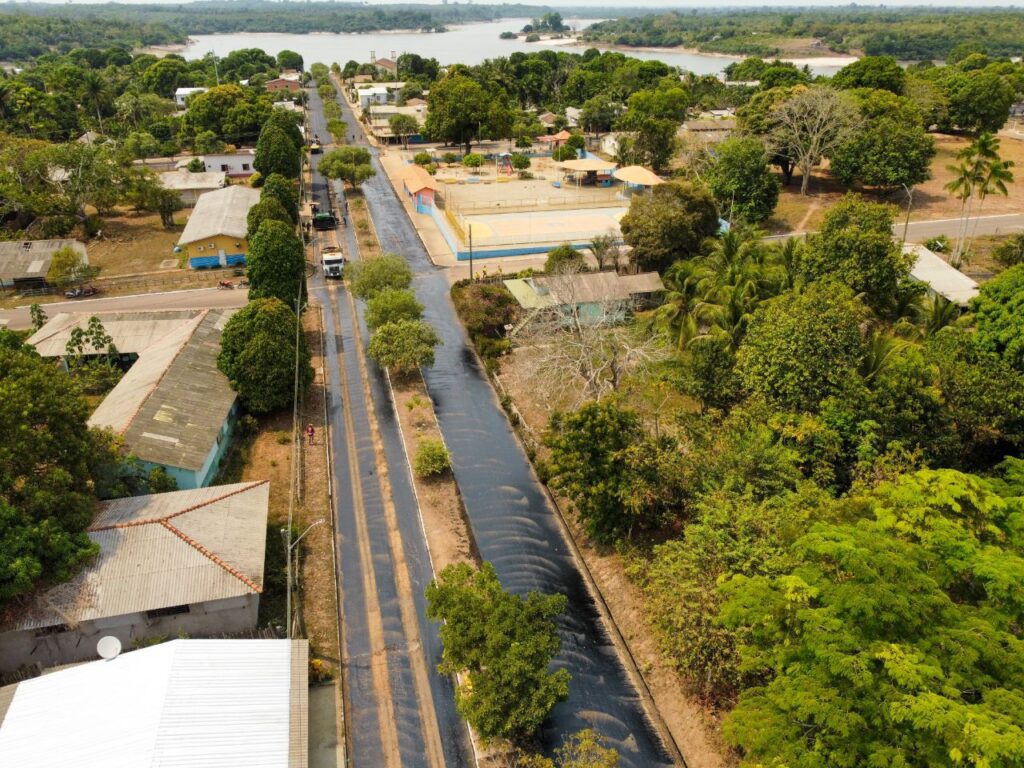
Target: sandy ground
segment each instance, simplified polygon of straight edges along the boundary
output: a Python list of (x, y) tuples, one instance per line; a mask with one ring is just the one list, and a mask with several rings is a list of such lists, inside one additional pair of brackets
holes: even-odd
[[(433, 567), (436, 573), (451, 564), (464, 562), (479, 564), (454, 477), (449, 473), (441, 477), (426, 480), (413, 474), (414, 482)], [(418, 444), (424, 439), (442, 439), (425, 385), (419, 376), (393, 380), (393, 391), (406, 452), (411, 461), (414, 457)]]
[[(87, 243), (90, 264), (100, 268), (100, 276), (104, 278), (130, 274), (146, 273), (164, 269), (176, 270), (178, 256), (172, 252), (181, 234), (181, 226), (166, 230), (162, 225), (159, 215), (150, 213), (125, 213), (116, 216), (105, 217), (101, 233)], [(179, 211), (175, 216), (175, 222), (183, 225), (187, 219), (188, 211)], [(172, 259), (174, 264), (165, 266)]]

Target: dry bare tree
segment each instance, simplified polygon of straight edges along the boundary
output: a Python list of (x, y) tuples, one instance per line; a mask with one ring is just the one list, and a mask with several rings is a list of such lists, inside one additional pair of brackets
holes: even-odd
[(825, 87), (813, 87), (796, 94), (782, 103), (773, 113), (774, 127), (770, 136), (770, 148), (776, 154), (786, 158), (801, 170), (801, 194), (806, 196), (812, 170), (825, 157), (831, 154), (858, 126), (860, 119), (856, 110), (838, 91)]
[(665, 344), (660, 339), (638, 329), (630, 321), (633, 303), (630, 299), (608, 299), (589, 294), (574, 271), (548, 277), (545, 284), (555, 298), (557, 304), (536, 313), (519, 336), (521, 345), (530, 347), (530, 370), (527, 375), (530, 385), (536, 388), (542, 399), (569, 391), (575, 407), (588, 400), (598, 400), (619, 390), (627, 376), (641, 372), (666, 356)]

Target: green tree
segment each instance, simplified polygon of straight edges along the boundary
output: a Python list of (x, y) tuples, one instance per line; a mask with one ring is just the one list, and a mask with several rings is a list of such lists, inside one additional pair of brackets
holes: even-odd
[(386, 288), (372, 295), (367, 301), (366, 314), (367, 327), (372, 331), (386, 324), (397, 322), (401, 320), (419, 320), (422, 316), (424, 306), (417, 301), (413, 292), (407, 289)]
[(296, 114), (292, 111), (279, 108), (275, 108), (270, 111), (266, 121), (266, 125), (273, 125), (281, 129), (288, 137), (297, 149), (302, 147), (304, 143), (304, 139), (299, 127), (299, 121)]
[(299, 149), (282, 129), (274, 124), (268, 123), (261, 131), (256, 147), (256, 151), (253, 163), (254, 169), (264, 176), (276, 173), (290, 179), (298, 178), (302, 163)]
[(299, 54), (291, 50), (283, 49), (277, 55), (277, 64), (282, 69), (288, 69), (301, 71), (303, 68), (303, 57)]
[(95, 514), (96, 498), (93, 479), (97, 460), (96, 439), (86, 425), (89, 409), (68, 376), (27, 347), (0, 344), (0, 394), (6, 407), (0, 411), (0, 467), (0, 595), (0, 605), (29, 592), (38, 584), (65, 581), (99, 550), (84, 532)]
[(906, 80), (906, 72), (892, 56), (865, 56), (841, 69), (832, 79), (832, 84), (835, 88), (842, 89), (868, 88), (885, 90), (897, 94), (902, 94)]
[(616, 127), (620, 132), (617, 138), (618, 142), (617, 160), (624, 165), (645, 165), (657, 173), (665, 170), (675, 153), (677, 145), (676, 133), (679, 126), (674, 120), (648, 116), (641, 113), (627, 113), (617, 120)]
[(606, 94), (599, 94), (592, 97), (583, 103), (580, 114), (580, 127), (596, 136), (610, 131), (621, 110), (621, 106)]
[(37, 331), (45, 325), (48, 319), (47, 314), (38, 303), (32, 303), (29, 308), (30, 315), (33, 331)]
[(996, 132), (1004, 126), (1009, 116), (1009, 110), (1015, 99), (1014, 87), (1003, 77), (993, 72), (981, 72), (970, 75), (962, 75), (951, 80), (949, 99), (948, 120), (950, 124), (970, 133)]
[(801, 170), (801, 194), (807, 195), (812, 171), (825, 157), (829, 157), (847, 138), (859, 128), (859, 120), (855, 108), (835, 90), (823, 87), (813, 87), (796, 91), (777, 106), (771, 114), (771, 142), (776, 148), (776, 154), (785, 156), (791, 165)]
[(268, 413), (291, 405), (295, 396), (296, 364), (298, 360), (298, 381), (300, 392), (312, 382), (313, 374), (303, 335), (296, 333), (297, 318), (294, 312), (279, 299), (256, 297), (231, 317), (225, 326), (221, 339), (221, 350), (217, 360), (218, 367), (229, 380), (245, 408), (252, 414)]
[(481, 117), (489, 114), (492, 96), (488, 94), (480, 84), (458, 72), (449, 74), (431, 85), (428, 101), (428, 111), (425, 128), (427, 134), (435, 140), (463, 145), (465, 154), (470, 154), (473, 138), (479, 139), (483, 126)]
[(545, 262), (544, 271), (549, 274), (554, 274), (566, 272), (577, 272), (583, 269), (585, 264), (582, 254), (569, 244), (565, 243), (549, 251)]
[(628, 211), (621, 221), (621, 228), (625, 242), (633, 248), (633, 257), (642, 269), (664, 271), (675, 259), (692, 257), (698, 253), (704, 240), (716, 234), (720, 228), (718, 210), (710, 193), (706, 188), (687, 182), (673, 182), (655, 186), (650, 193), (633, 197)]
[(263, 194), (258, 202), (250, 208), (247, 214), (247, 239), (251, 241), (264, 221), (273, 220), (292, 226), (294, 222), (288, 212), (275, 197)]
[(553, 706), (568, 696), (569, 674), (563, 669), (548, 672), (549, 664), (560, 648), (560, 640), (553, 618), (565, 610), (565, 595), (542, 596), (534, 591), (522, 597), (503, 591), (492, 566), (485, 562), (478, 572), (466, 564), (448, 565), (427, 588), (428, 617), (441, 623), (440, 632), (443, 648), (443, 661), (439, 668), (443, 674), (465, 674), (465, 682), (456, 690), (456, 706), (460, 713), (484, 739), (522, 737), (533, 733), (548, 715)]
[(745, 138), (731, 138), (717, 145), (715, 149), (715, 160), (707, 175), (707, 183), (721, 210), (730, 212), (731, 217), (757, 224), (769, 217), (778, 201), (779, 185), (769, 166), (769, 156), (763, 145), (757, 138)]
[(280, 221), (269, 219), (263, 221), (250, 241), (247, 256), (247, 274), (250, 282), (249, 295), (250, 299), (275, 297), (290, 308), (296, 307), (296, 300), (303, 304), (306, 294), (305, 258), (303, 244), (290, 225)]
[(1013, 526), (1012, 505), (983, 480), (948, 470), (924, 470), (886, 484), (848, 505), (847, 522), (816, 524), (792, 545), (793, 566), (782, 574), (732, 578), (724, 587), (723, 623), (740, 633), (742, 668), (758, 680), (743, 692), (723, 728), (727, 741), (740, 748), (751, 764), (773, 761), (793, 766), (828, 765), (1012, 765), (1019, 760), (1024, 711), (1019, 702), (1024, 676), (1020, 638), (1015, 631), (1021, 603), (1007, 592), (1005, 574), (1022, 570), (1020, 533)]
[(179, 58), (171, 57), (166, 57), (157, 60), (145, 70), (141, 78), (142, 87), (146, 90), (168, 99), (173, 98), (177, 88), (191, 85), (191, 75), (187, 63)]
[(860, 323), (864, 313), (848, 289), (834, 284), (813, 284), (799, 294), (785, 294), (758, 309), (737, 355), (737, 370), (746, 390), (784, 409), (795, 411), (813, 410), (826, 398), (841, 391), (846, 383), (855, 376), (861, 353)]
[(62, 290), (71, 285), (79, 284), (93, 278), (97, 270), (89, 265), (83, 253), (69, 245), (54, 251), (46, 277), (46, 282)]
[(160, 149), (160, 142), (149, 133), (142, 131), (137, 131), (131, 133), (126, 137), (122, 146), (123, 150), (128, 157), (135, 159), (154, 157), (159, 155)]
[(859, 108), (862, 120), (858, 131), (850, 133), (832, 152), (830, 169), (846, 186), (856, 182), (869, 186), (910, 189), (930, 178), (930, 166), (936, 152), (934, 140), (927, 133), (916, 107), (911, 108), (906, 99), (895, 100), (885, 91), (855, 91), (853, 97)]
[(867, 304), (877, 311), (885, 311), (895, 304), (901, 287), (908, 278), (912, 263), (892, 237), (893, 209), (890, 205), (870, 202), (854, 195), (848, 195), (828, 210), (819, 233), (808, 237), (802, 263), (802, 271), (807, 280), (834, 279), (850, 287), (856, 293), (863, 293)]
[(970, 306), (973, 316), (980, 348), (999, 354), (1008, 364), (1024, 374), (1024, 265), (1016, 265), (982, 285), (978, 295), (971, 300)]
[(408, 138), (419, 133), (420, 129), (419, 122), (414, 116), (406, 114), (394, 114), (389, 117), (389, 126), (393, 135), (399, 137), (402, 143), (403, 147), (408, 148)]
[(417, 476), (423, 478), (429, 478), (445, 474), (451, 470), (451, 458), (449, 452), (441, 440), (429, 438), (424, 438), (418, 442), (414, 460), (414, 470)]
[(360, 185), (365, 181), (375, 175), (369, 152), (365, 147), (347, 146), (332, 151), (324, 155), (318, 163), (318, 170), (327, 178), (342, 180), (355, 187)]
[(397, 254), (386, 254), (381, 257), (358, 261), (349, 265), (346, 271), (353, 294), (359, 298), (368, 300), (384, 289), (407, 290), (412, 282), (412, 272), (405, 260)]
[(422, 320), (412, 320), (406, 319), (382, 325), (373, 333), (368, 348), (369, 355), (382, 367), (401, 375), (413, 373), (423, 366), (433, 365), (435, 348), (441, 341), (434, 329)]
[(175, 190), (164, 187), (156, 175), (147, 169), (131, 169), (126, 180), (125, 199), (138, 211), (151, 211), (160, 214), (162, 225), (166, 228), (171, 228), (175, 226), (174, 213), (185, 208), (180, 196)]
[(298, 223), (299, 205), (299, 196), (295, 181), (280, 174), (273, 173), (264, 179), (261, 189), (260, 202), (271, 199), (276, 200), (283, 208), (288, 215), (291, 224)]

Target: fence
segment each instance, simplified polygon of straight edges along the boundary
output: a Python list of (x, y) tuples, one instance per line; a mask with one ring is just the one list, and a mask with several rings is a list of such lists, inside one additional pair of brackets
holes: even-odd
[(600, 192), (577, 193), (569, 191), (564, 195), (554, 196), (496, 200), (466, 199), (462, 193), (453, 194), (450, 186), (445, 189), (445, 207), (451, 209), (457, 214), (468, 212), (518, 212), (575, 209), (598, 207), (621, 207), (628, 201), (618, 190), (611, 189)]

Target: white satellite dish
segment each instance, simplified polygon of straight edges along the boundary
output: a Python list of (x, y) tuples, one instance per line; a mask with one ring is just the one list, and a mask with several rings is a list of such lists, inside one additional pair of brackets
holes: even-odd
[(122, 649), (121, 641), (115, 636), (104, 636), (97, 642), (97, 652), (102, 659), (111, 660), (117, 657), (120, 653)]

